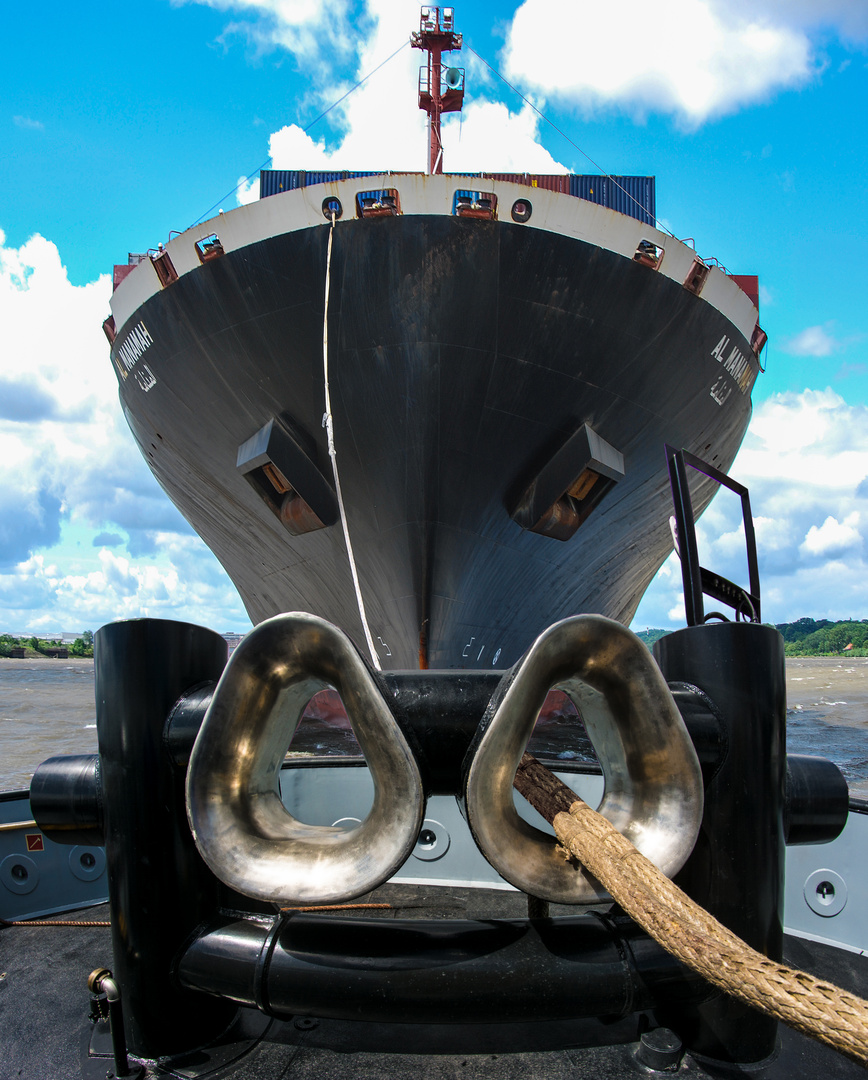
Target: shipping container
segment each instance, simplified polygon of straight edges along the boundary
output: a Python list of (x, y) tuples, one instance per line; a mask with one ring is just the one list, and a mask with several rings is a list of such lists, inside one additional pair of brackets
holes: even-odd
[(260, 199), (289, 190), (294, 190), (300, 186), (298, 182), (300, 174), (298, 170), (260, 170)]
[(533, 187), (537, 187), (565, 194), (570, 194), (570, 174), (545, 174), (477, 172), (473, 173), (449, 173), (444, 175), (456, 177), (487, 179), (521, 184)]
[(570, 194), (570, 182), (571, 178), (569, 174), (490, 173), (485, 175), (493, 179), (522, 184), (532, 187), (540, 188), (564, 194)]
[(758, 277), (754, 275), (729, 275), (732, 279), (746, 294), (751, 300), (754, 306), (759, 312), (759, 288)]
[(113, 268), (113, 290), (118, 288), (120, 284), (131, 271), (140, 263), (148, 258), (147, 253), (128, 253), (128, 264), (115, 264)]
[(654, 225), (656, 220), (656, 194), (654, 177), (635, 176), (575, 175), (570, 178), (570, 194), (623, 213), (649, 225)]
[[(656, 193), (655, 178), (646, 176), (622, 176), (512, 173), (465, 173), (445, 174), (457, 178), (475, 178), (505, 181), (579, 197), (630, 216), (649, 225), (654, 225), (656, 220)], [(342, 180), (366, 177), (383, 174), (377, 172), (281, 170), (262, 170), (260, 176), (260, 199), (283, 191)]]
[(289, 190), (293, 190), (309, 186), (355, 178), (362, 178), (380, 174), (370, 171), (317, 171), (295, 170), (260, 170), (260, 199)]

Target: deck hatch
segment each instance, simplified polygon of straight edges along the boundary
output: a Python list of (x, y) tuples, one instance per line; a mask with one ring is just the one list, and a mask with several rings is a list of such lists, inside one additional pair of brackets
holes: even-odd
[(372, 218), (397, 216), (401, 213), (400, 206), (400, 197), (397, 189), (392, 188), (388, 189), (371, 190), (359, 192), (356, 197), (356, 213), (358, 218)]
[(152, 263), (162, 287), (164, 288), (178, 280), (179, 276), (167, 251), (160, 245), (159, 249), (154, 253), (149, 255)]
[(751, 339), (751, 349), (758, 358), (769, 338), (757, 321)]
[(542, 469), (526, 490), (511, 514), (513, 520), (524, 529), (564, 541), (570, 539), (602, 499), (625, 474), (624, 456), (600, 436), (585, 422), (554, 455)]
[(710, 272), (710, 267), (699, 257), (695, 256), (688, 274), (683, 283), (684, 288), (698, 296), (701, 292)]
[(466, 190), (457, 190), (454, 195), (453, 202), (453, 216), (464, 217), (482, 220), (491, 220), (497, 218), (497, 196), (489, 192)]
[(633, 256), (633, 261), (642, 265), (656, 270), (660, 267), (664, 254), (664, 248), (653, 241), (643, 237), (638, 244)]
[(195, 245), (197, 254), (200, 262), (204, 263), (220, 257), (225, 254), (224, 248), (217, 234), (214, 233), (197, 241)]
[(262, 429), (238, 447), (237, 468), (292, 535), (299, 535), (332, 525), (338, 518), (337, 502), (333, 489), (310, 456), (281, 422), (273, 417)]

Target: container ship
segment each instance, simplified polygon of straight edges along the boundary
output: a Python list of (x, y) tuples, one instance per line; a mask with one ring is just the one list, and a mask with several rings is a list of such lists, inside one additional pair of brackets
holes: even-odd
[[(719, 470), (728, 471), (746, 429), (762, 345), (756, 277), (733, 277), (656, 226), (653, 177), (444, 175), (439, 117), (462, 106), (464, 72), (443, 66), (442, 51), (461, 46), (450, 17), (433, 8), (414, 40), (430, 52), (418, 95), (431, 120), (428, 174), (263, 171), (259, 201), (220, 215), (116, 269), (111, 317), (105, 323), (125, 415), (154, 476), (228, 571), (254, 624), (285, 610), (308, 610), (345, 629), (382, 669), (510, 667), (544, 628), (570, 614), (595, 611), (628, 624), (645, 589), (672, 547), (664, 443), (688, 449)], [(716, 488), (707, 482), (695, 494), (700, 513)]]
[[(426, 174), (263, 172), (259, 202), (227, 212), (116, 268), (111, 316), (105, 322), (124, 412), (154, 475), (228, 571), (255, 625), (228, 660), (225, 639), (203, 627), (149, 618), (109, 623), (94, 635), (98, 754), (51, 758), (38, 767), (29, 792), (0, 793), (0, 932), (3, 942), (1, 1075), (157, 1078), (359, 1076), (613, 1077), (662, 1075), (855, 1078), (868, 1058), (868, 1007), (844, 993), (868, 988), (864, 857), (868, 815), (831, 761), (787, 755), (783, 638), (761, 619), (748, 493), (726, 475), (746, 429), (763, 344), (756, 278), (732, 276), (657, 226), (652, 177), (444, 174), (440, 116), (461, 107), (465, 74), (442, 59), (461, 45), (450, 8), (425, 8), (413, 44), (427, 52), (418, 98), (430, 121)], [(698, 564), (694, 521), (721, 483), (742, 496), (750, 582), (741, 588)], [(625, 625), (674, 541), (682, 561), (687, 626), (647, 648)], [(651, 865), (657, 881), (628, 896), (603, 864), (566, 860), (555, 836), (575, 812), (620, 845), (618, 867)], [(324, 744), (299, 754), (298, 727), (322, 690), (339, 694), (357, 743), (326, 729)], [(532, 740), (553, 691), (570, 705), (562, 752)], [(699, 904), (698, 958), (656, 931), (683, 931), (689, 903)], [(754, 976), (791, 979), (796, 1003), (771, 1007), (779, 988)], [(842, 991), (781, 969), (781, 960), (842, 985)], [(734, 609), (734, 619), (704, 609), (706, 594)], [(57, 926), (19, 924), (73, 908)], [(641, 907), (669, 896), (656, 924)]]

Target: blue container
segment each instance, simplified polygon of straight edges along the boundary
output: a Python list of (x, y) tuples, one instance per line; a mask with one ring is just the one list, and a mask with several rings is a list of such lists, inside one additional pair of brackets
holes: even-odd
[(570, 194), (623, 213), (649, 225), (654, 225), (656, 220), (656, 190), (654, 177), (640, 176), (615, 176), (575, 175), (570, 177)]
[(379, 174), (368, 171), (317, 171), (295, 170), (260, 170), (260, 199), (289, 190), (293, 190), (313, 185), (355, 178), (360, 178)]
[(299, 172), (295, 170), (260, 170), (260, 198), (271, 196), (287, 190), (293, 190), (299, 187)]
[(305, 187), (325, 183), (339, 181), (347, 178), (347, 173), (343, 171), (333, 171), (306, 171), (304, 174), (305, 178), (303, 184), (299, 185)]
[[(530, 174), (490, 174), (495, 178), (500, 178), (565, 192), (628, 215), (642, 222), (654, 226), (656, 218), (656, 195), (655, 178), (647, 176), (605, 176), (601, 175), (537, 176)], [(262, 170), (260, 174), (260, 198), (303, 187), (355, 178), (363, 178), (381, 174), (370, 171), (316, 171), (294, 170)], [(481, 174), (459, 173), (449, 175), (469, 177)]]

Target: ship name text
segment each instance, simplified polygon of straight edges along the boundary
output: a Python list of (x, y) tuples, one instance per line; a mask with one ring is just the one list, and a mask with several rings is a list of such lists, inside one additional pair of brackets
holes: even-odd
[(123, 342), (115, 351), (114, 360), (119, 373), (122, 379), (126, 379), (143, 353), (153, 344), (153, 339), (142, 321), (132, 328), (126, 336)]
[(723, 366), (725, 371), (733, 377), (742, 394), (747, 394), (752, 386), (754, 374), (753, 369), (747, 358), (736, 345), (727, 352), (731, 340), (725, 334), (711, 352), (711, 356), (716, 358)]

